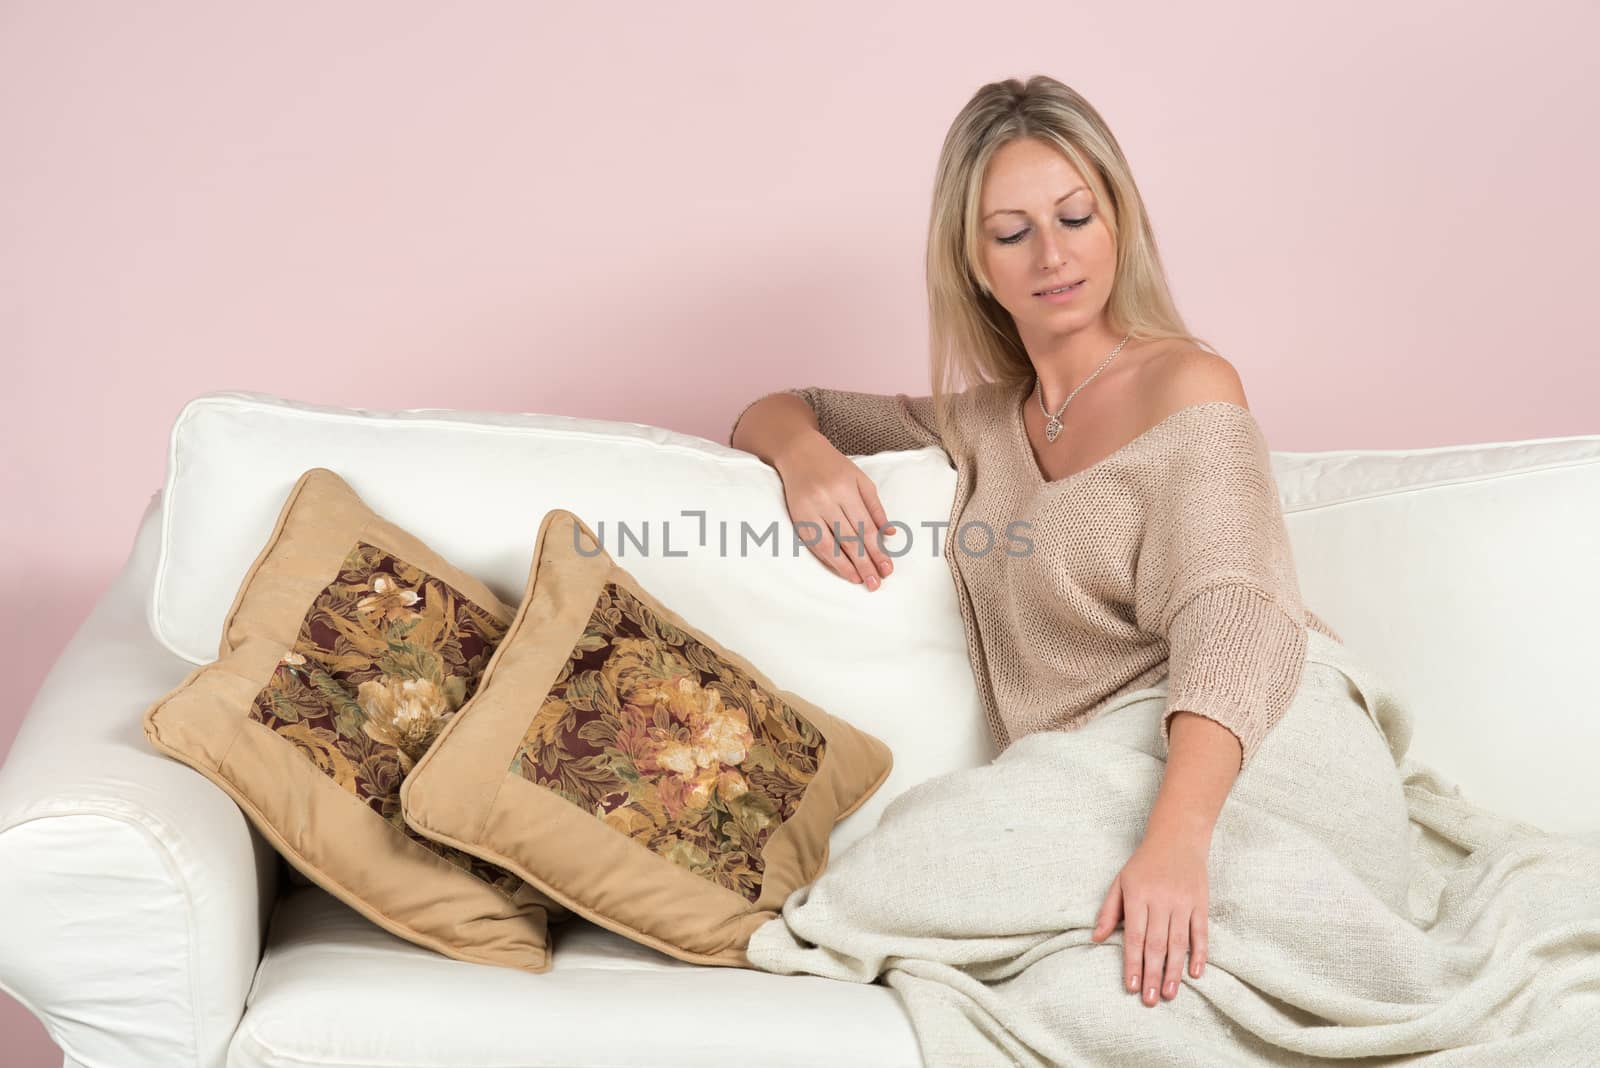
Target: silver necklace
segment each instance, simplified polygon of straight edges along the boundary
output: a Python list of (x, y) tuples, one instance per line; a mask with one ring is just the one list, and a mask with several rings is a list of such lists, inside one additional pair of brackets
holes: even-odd
[(1059, 409), (1053, 414), (1046, 408), (1042, 396), (1042, 385), (1036, 373), (1036, 392), (1041, 410), (1048, 418), (1046, 429), (1047, 441), (1053, 442), (1059, 434), (1062, 428), (1060, 417), (1072, 400), (1122, 349), (1131, 335), (1131, 330), (1118, 344), (1095, 371), (1070, 393)]

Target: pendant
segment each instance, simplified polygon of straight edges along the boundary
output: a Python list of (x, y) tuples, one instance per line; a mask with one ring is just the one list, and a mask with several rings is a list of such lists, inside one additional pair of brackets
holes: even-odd
[(1052, 442), (1056, 439), (1062, 428), (1062, 424), (1055, 416), (1051, 416), (1046, 425), (1046, 433), (1047, 441)]

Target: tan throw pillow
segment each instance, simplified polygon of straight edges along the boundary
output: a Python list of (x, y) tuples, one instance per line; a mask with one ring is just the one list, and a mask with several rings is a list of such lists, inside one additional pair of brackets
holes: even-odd
[(155, 748), (192, 767), (225, 791), (293, 867), (391, 933), (454, 958), (544, 973), (551, 967), (547, 922), (571, 914), (512, 873), (414, 834), (401, 817), (400, 784), (449, 718), (472, 694), (514, 614), (480, 582), (449, 564), (414, 537), (373, 513), (342, 478), (326, 468), (312, 468), (298, 478), (267, 543), (246, 575), (225, 621), (219, 660), (196, 669), (144, 713), (144, 730)]
[(820, 876), (827, 862), (830, 830), (879, 789), (893, 767), (888, 745), (770, 682), (750, 661), (695, 628), (656, 599), (610, 557), (587, 524), (568, 510), (554, 509), (541, 522), (523, 601), (475, 696), (452, 719), (400, 789), (404, 817), (420, 833), (513, 871), (579, 915), (644, 945), (691, 963), (751, 967), (744, 951), (753, 930), (777, 915), (790, 893)]

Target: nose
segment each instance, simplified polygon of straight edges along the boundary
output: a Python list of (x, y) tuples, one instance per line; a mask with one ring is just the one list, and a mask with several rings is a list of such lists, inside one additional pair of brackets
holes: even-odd
[(1059, 235), (1053, 233), (1046, 229), (1042, 234), (1042, 238), (1039, 246), (1041, 257), (1041, 273), (1048, 274), (1054, 271), (1063, 259), (1060, 243), (1061, 239)]

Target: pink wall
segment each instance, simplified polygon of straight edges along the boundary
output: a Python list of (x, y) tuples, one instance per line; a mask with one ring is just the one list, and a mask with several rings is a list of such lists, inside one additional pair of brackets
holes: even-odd
[[(182, 403), (202, 391), (242, 387), (326, 404), (543, 411), (653, 423), (721, 440), (737, 408), (760, 391), (801, 383), (884, 391), (925, 389), (922, 254), (932, 168), (949, 119), (982, 81), (1044, 71), (1081, 89), (1113, 124), (1147, 198), (1178, 298), (1192, 326), (1234, 361), (1274, 448), (1408, 447), (1600, 432), (1600, 352), (1582, 338), (1600, 232), (1595, 6), (1537, 1), (1509, 20), (1501, 4), (1014, 4), (998, 9), (931, 3), (684, 6), (383, 3), (126, 5), (11, 1), (0, 6), (0, 345), (12, 401), (0, 434), (6, 454), (3, 572), (11, 672), (0, 714), (1, 754), (54, 657), (123, 561), (140, 512), (164, 476), (166, 432)], [(19, 1066), (60, 1064), (30, 1016), (0, 1006), (0, 1041)]]

